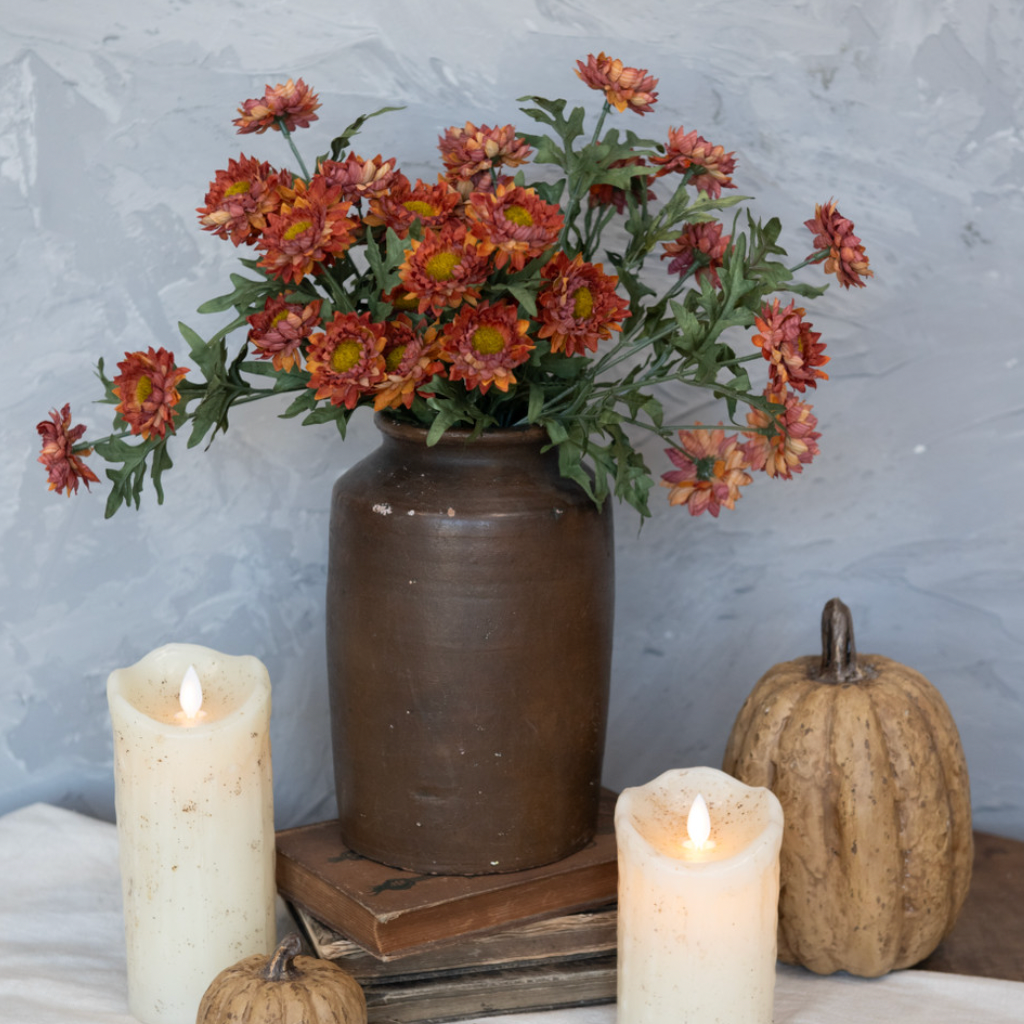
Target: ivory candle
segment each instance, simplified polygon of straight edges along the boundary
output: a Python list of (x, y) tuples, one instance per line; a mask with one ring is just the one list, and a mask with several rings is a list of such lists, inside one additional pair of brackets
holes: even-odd
[(197, 645), (171, 644), (157, 649), (130, 668), (118, 669), (109, 676), (107, 690), (114, 737), (115, 799), (123, 893), (130, 1010), (144, 1024), (194, 1024), (199, 1003), (210, 982), (223, 969), (252, 953), (270, 954), (275, 944), (274, 841), (269, 723), (271, 700), (269, 675), (263, 664), (254, 657), (231, 657)]
[(771, 1024), (773, 1018), (779, 866), (783, 819), (781, 804), (769, 790), (749, 787), (713, 768), (693, 768), (666, 772), (643, 787), (624, 789), (617, 802), (615, 816), (619, 871), (618, 936), (618, 1023), (630, 1024)]

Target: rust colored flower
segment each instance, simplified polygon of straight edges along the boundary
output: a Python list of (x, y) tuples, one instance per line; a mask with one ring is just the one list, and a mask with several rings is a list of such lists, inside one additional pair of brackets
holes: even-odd
[(527, 261), (540, 255), (553, 245), (562, 229), (564, 218), (559, 206), (546, 203), (537, 196), (534, 190), (510, 185), (499, 185), (492, 194), (476, 193), (472, 194), (466, 207), (466, 215), (472, 221), (471, 234), (479, 242), (482, 255), (495, 253), (494, 263), (497, 270), (509, 263), (514, 271), (522, 269)]
[(85, 431), (85, 425), (71, 426), (70, 404), (65, 404), (60, 412), (52, 409), (49, 420), (40, 421), (36, 428), (42, 439), (42, 448), (38, 461), (44, 465), (47, 471), (50, 491), (65, 491), (68, 496), (78, 491), (79, 481), (84, 482), (88, 490), (91, 482), (99, 482), (98, 478), (82, 460), (92, 453), (92, 448), (84, 446), (76, 447)]
[(307, 370), (311, 375), (307, 386), (315, 390), (317, 400), (328, 398), (332, 405), (353, 409), (361, 397), (373, 394), (377, 386), (385, 377), (386, 365), (383, 353), (386, 342), (385, 325), (371, 321), (369, 314), (343, 313), (339, 311), (325, 327), (324, 332), (312, 334), (307, 354)]
[(669, 141), (665, 155), (651, 157), (652, 163), (660, 164), (659, 177), (672, 172), (685, 173), (694, 167), (697, 171), (688, 183), (700, 191), (705, 191), (713, 200), (720, 197), (722, 188), (736, 188), (731, 179), (736, 163), (731, 152), (726, 154), (722, 146), (714, 146), (695, 131), (687, 132), (681, 127), (669, 131)]
[(116, 409), (128, 425), (132, 434), (141, 434), (144, 439), (149, 439), (152, 433), (164, 438), (168, 428), (174, 433), (173, 410), (180, 400), (177, 386), (188, 373), (188, 369), (175, 366), (173, 353), (161, 348), (155, 351), (151, 346), (147, 352), (139, 351), (125, 354), (125, 360), (117, 363), (120, 374), (113, 378), (113, 392), (121, 399)]
[(723, 429), (708, 429), (697, 431), (678, 431), (682, 450), (673, 448), (665, 449), (669, 458), (678, 468), (662, 475), (661, 486), (670, 488), (668, 499), (671, 505), (686, 505), (693, 517), (707, 511), (716, 518), (722, 507), (732, 509), (740, 495), (739, 487), (751, 484), (752, 478), (746, 471), (748, 465), (737, 435), (725, 436)]
[(763, 393), (772, 405), (770, 413), (751, 409), (747, 416), (748, 426), (761, 429), (774, 428), (774, 435), (756, 432), (743, 432), (749, 440), (742, 446), (751, 469), (762, 470), (771, 477), (790, 479), (793, 473), (801, 473), (803, 465), (809, 463), (820, 451), (816, 442), (822, 435), (814, 430), (818, 420), (810, 413), (813, 407), (799, 400), (797, 396), (783, 388), (774, 388), (770, 385)]
[(477, 308), (463, 307), (451, 324), (447, 325), (442, 342), (442, 358), (451, 364), (449, 375), (450, 380), (464, 380), (467, 390), (477, 388), (484, 395), (492, 385), (504, 392), (517, 381), (511, 370), (528, 360), (534, 344), (526, 335), (530, 321), (517, 319), (516, 306), (502, 301), (492, 305), (485, 302)]
[(344, 161), (322, 160), (317, 171), (331, 187), (338, 186), (341, 190), (341, 199), (356, 203), (364, 197), (368, 199), (385, 193), (396, 187), (408, 187), (408, 180), (396, 168), (395, 159), (383, 160), (380, 154), (367, 161), (354, 154), (349, 154)]
[(286, 302), (284, 296), (278, 295), (269, 298), (265, 303), (263, 311), (247, 318), (250, 325), (248, 339), (256, 351), (258, 358), (272, 360), (275, 370), (286, 372), (302, 365), (301, 345), (321, 323), (320, 314), (322, 300), (316, 299), (307, 304)]
[(448, 128), (443, 136), (439, 137), (439, 148), (446, 171), (446, 178), (453, 182), (474, 180), (501, 166), (515, 167), (526, 163), (533, 151), (524, 140), (516, 136), (514, 126), (492, 127), (485, 125), (478, 127), (467, 121), (463, 129), (456, 126)]
[(654, 90), (659, 80), (648, 76), (646, 69), (627, 67), (619, 60), (608, 57), (602, 52), (596, 57), (588, 55), (586, 64), (577, 59), (577, 75), (590, 88), (604, 92), (607, 101), (620, 113), (629, 109), (641, 115), (651, 112), (658, 96)]
[(788, 385), (801, 392), (808, 386), (816, 388), (817, 379), (828, 379), (828, 375), (818, 368), (829, 362), (829, 357), (823, 354), (826, 345), (819, 342), (820, 333), (811, 331), (811, 324), (802, 320), (805, 309), (795, 307), (795, 300), (780, 310), (780, 301), (777, 297), (771, 305), (764, 303), (760, 315), (755, 317), (755, 325), (760, 333), (753, 335), (752, 343), (760, 348), (765, 359), (769, 361), (771, 382), (778, 389)]
[(597, 350), (600, 341), (610, 337), (612, 331), (620, 331), (622, 321), (630, 315), (628, 302), (615, 293), (618, 277), (605, 275), (602, 264), (585, 263), (580, 253), (571, 260), (560, 251), (543, 268), (542, 277), (549, 282), (537, 295), (539, 318), (542, 324), (538, 337), (551, 339), (551, 352), (564, 351), (571, 356)]
[(240, 155), (238, 162), (229, 158), (227, 170), (218, 170), (205, 198), (206, 206), (196, 209), (203, 229), (214, 233), (223, 239), (230, 239), (235, 246), (254, 243), (267, 225), (267, 215), (279, 211), (281, 200), (278, 185), (290, 186), (291, 180), (290, 173), (274, 171), (268, 163)]
[(869, 268), (869, 260), (860, 239), (855, 235), (853, 222), (839, 215), (834, 199), (830, 199), (824, 206), (816, 204), (814, 218), (805, 222), (805, 226), (815, 235), (813, 245), (816, 252), (824, 251), (828, 253), (824, 261), (825, 273), (835, 273), (838, 281), (845, 288), (866, 286), (861, 277), (874, 277), (873, 272)]
[(347, 216), (351, 203), (340, 200), (340, 187), (330, 187), (322, 177), (314, 175), (308, 184), (296, 178), (291, 189), (284, 190), (280, 212), (269, 215), (267, 227), (256, 246), (266, 252), (259, 265), (287, 283), (298, 283), (308, 274), (318, 272), (318, 265), (328, 265), (352, 244), (354, 231), (360, 224)]
[(401, 406), (410, 407), (416, 394), (437, 374), (443, 372), (444, 366), (440, 359), (440, 343), (437, 329), (431, 326), (423, 335), (414, 330), (407, 317), (400, 316), (387, 324), (387, 337), (384, 353), (386, 372), (385, 379), (378, 384), (374, 404), (375, 411)]
[(459, 222), (458, 209), (463, 200), (460, 194), (442, 177), (436, 185), (430, 186), (419, 180), (410, 188), (407, 181), (397, 184), (387, 193), (371, 198), (370, 213), (365, 216), (364, 221), (369, 226), (383, 225), (393, 229), (401, 238), (405, 238), (414, 222), (418, 219), (423, 227), (438, 231), (449, 225)]
[(422, 241), (412, 240), (399, 272), (407, 296), (416, 298), (418, 312), (439, 314), (447, 307), (457, 308), (463, 301), (475, 306), (480, 297), (478, 286), (486, 280), (488, 273), (488, 262), (486, 256), (481, 254), (477, 243), (469, 237), (465, 226), (460, 225), (437, 232), (427, 230)]
[(664, 252), (660, 258), (674, 257), (668, 267), (668, 272), (685, 276), (696, 263), (698, 267), (693, 274), (698, 283), (705, 279), (715, 288), (721, 288), (721, 283), (717, 270), (722, 266), (732, 235), (723, 236), (721, 223), (714, 221), (687, 225), (675, 241), (663, 243)]
[[(599, 184), (590, 186), (588, 200), (590, 207), (614, 205), (619, 215), (624, 212), (628, 195), (632, 195), (638, 202), (644, 197), (645, 189), (647, 202), (656, 199), (656, 194), (647, 186), (650, 179), (642, 175), (637, 175), (631, 179), (629, 190), (609, 184)], [(642, 157), (630, 157), (614, 161), (609, 165), (609, 169), (631, 166), (648, 166)]]
[(271, 87), (266, 85), (264, 97), (245, 100), (238, 110), (240, 117), (233, 120), (239, 134), (262, 133), (268, 129), (281, 130), (282, 124), (289, 133), (300, 127), (306, 128), (319, 117), (315, 112), (320, 106), (318, 98), (300, 78), (296, 83), (290, 79), (285, 83)]

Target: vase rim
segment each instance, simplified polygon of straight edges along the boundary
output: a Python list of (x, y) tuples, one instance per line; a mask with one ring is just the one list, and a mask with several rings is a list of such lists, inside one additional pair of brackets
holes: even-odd
[[(537, 425), (525, 425), (486, 430), (471, 442), (474, 446), (479, 445), (486, 447), (493, 445), (534, 445), (547, 440), (548, 436), (544, 428)], [(385, 412), (377, 412), (374, 417), (375, 426), (386, 436), (399, 440), (424, 444), (429, 429), (424, 426), (399, 422)], [(448, 428), (438, 441), (438, 445), (465, 445), (470, 441), (473, 431), (466, 428)]]

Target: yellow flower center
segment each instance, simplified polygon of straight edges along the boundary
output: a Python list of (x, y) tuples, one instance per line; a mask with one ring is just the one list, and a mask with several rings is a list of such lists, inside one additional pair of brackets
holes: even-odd
[(402, 205), (410, 212), (421, 216), (432, 217), (437, 216), (440, 212), (438, 208), (428, 202), (420, 200), (409, 200)]
[(251, 182), (245, 180), (241, 180), (233, 183), (226, 189), (224, 195), (227, 197), (248, 193), (251, 188)]
[(535, 222), (527, 209), (520, 205), (510, 205), (505, 211), (505, 218), (520, 226), (533, 226)]
[(492, 355), (502, 352), (505, 346), (505, 337), (502, 331), (495, 326), (485, 325), (478, 328), (473, 332), (472, 343), (476, 351), (484, 355)]
[(461, 263), (461, 256), (449, 250), (445, 250), (436, 253), (429, 257), (425, 263), (424, 268), (427, 274), (436, 281), (446, 281), (451, 280), (454, 268)]
[(272, 319), (270, 327), (272, 328), (276, 327), (280, 323), (288, 318), (289, 312), (287, 308), (280, 310)]
[(355, 340), (347, 340), (338, 345), (331, 355), (330, 362), (333, 370), (338, 373), (344, 373), (352, 369), (359, 362), (361, 354), (361, 346)]
[(141, 406), (151, 394), (153, 390), (152, 379), (148, 376), (141, 376), (137, 382), (135, 392), (135, 398), (137, 403)]
[(588, 287), (584, 286), (578, 289), (574, 294), (573, 316), (577, 319), (586, 319), (591, 316), (593, 309), (593, 295)]
[(400, 365), (406, 350), (406, 345), (399, 345), (387, 353), (385, 360), (386, 368), (389, 373), (395, 372)]
[(297, 237), (307, 231), (312, 227), (312, 222), (308, 219), (297, 221), (287, 228), (283, 236), (285, 240), (292, 241)]

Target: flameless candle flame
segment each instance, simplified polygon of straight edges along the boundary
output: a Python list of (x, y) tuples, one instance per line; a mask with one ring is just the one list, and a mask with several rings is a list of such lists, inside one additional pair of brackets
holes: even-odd
[(180, 689), (179, 696), (182, 711), (175, 715), (176, 719), (184, 718), (188, 723), (194, 723), (206, 714), (201, 709), (203, 698), (201, 683), (194, 666), (190, 665), (184, 676)]
[(684, 847), (696, 850), (705, 850), (712, 849), (715, 844), (709, 838), (711, 829), (710, 824), (710, 818), (706, 802), (702, 794), (698, 794), (691, 807), (687, 820), (687, 831), (690, 838), (684, 841)]

